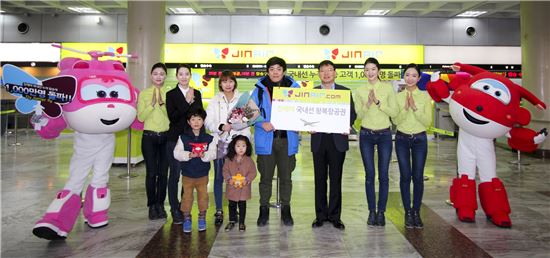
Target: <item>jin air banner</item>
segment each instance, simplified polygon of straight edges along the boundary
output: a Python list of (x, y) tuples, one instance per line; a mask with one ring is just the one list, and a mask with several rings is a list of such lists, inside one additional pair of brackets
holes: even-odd
[[(367, 79), (365, 76), (363, 69), (355, 68), (356, 69), (349, 68), (351, 69), (340, 69), (336, 70), (336, 78), (339, 82), (364, 80), (366, 83)], [(319, 80), (318, 69), (305, 69), (289, 68), (287, 71), (287, 75), (292, 76), (295, 80), (306, 81), (312, 81)], [(401, 73), (401, 69), (380, 69), (380, 80), (399, 80), (402, 78)]]
[(273, 97), (271, 117), (271, 121), (275, 129), (282, 130), (305, 131), (309, 131), (329, 133), (349, 133), (350, 127), (350, 91), (340, 90), (309, 89), (305, 88), (285, 88), (275, 87), (273, 93)]
[[(165, 44), (165, 63), (194, 63), (206, 65), (206, 67), (196, 67), (205, 69), (210, 64), (264, 64), (271, 56), (278, 56), (285, 59), (288, 64), (316, 64), (325, 59), (330, 60), (336, 64), (363, 64), (368, 57), (376, 57), (380, 63), (393, 64), (424, 63), (424, 46), (420, 45), (301, 45), (287, 44), (283, 45), (255, 44)], [(124, 55), (128, 54), (126, 43), (62, 43), (63, 47), (68, 47), (86, 52), (90, 50), (106, 51)], [(87, 60), (88, 56), (61, 50), (61, 58), (68, 57), (77, 57)], [(116, 57), (104, 57), (102, 59), (113, 59), (125, 62), (127, 60)]]

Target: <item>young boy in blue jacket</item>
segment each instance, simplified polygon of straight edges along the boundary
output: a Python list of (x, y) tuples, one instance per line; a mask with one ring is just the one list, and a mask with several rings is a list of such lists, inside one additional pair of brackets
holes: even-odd
[(197, 108), (189, 111), (187, 115), (187, 120), (190, 126), (190, 130), (179, 136), (176, 146), (173, 153), (175, 159), (182, 162), (182, 173), (183, 195), (180, 209), (183, 213), (184, 218), (183, 229), (183, 233), (190, 233), (192, 224), (190, 211), (193, 204), (193, 191), (196, 189), (199, 214), (198, 215), (198, 231), (206, 231), (206, 212), (208, 205), (208, 198), (207, 185), (209, 180), (208, 175), (210, 168), (210, 162), (216, 158), (216, 148), (217, 140), (212, 136), (206, 133), (204, 126), (204, 121), (206, 117), (206, 112), (201, 108)]

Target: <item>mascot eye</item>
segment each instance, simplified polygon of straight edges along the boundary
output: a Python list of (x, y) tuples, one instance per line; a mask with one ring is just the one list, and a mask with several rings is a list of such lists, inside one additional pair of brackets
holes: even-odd
[(511, 100), (511, 94), (507, 86), (501, 81), (489, 78), (484, 78), (472, 83), (471, 88), (482, 92), (498, 100), (507, 106)]
[(98, 84), (89, 84), (85, 86), (80, 90), (80, 95), (81, 99), (85, 101), (87, 100), (91, 100), (95, 99), (104, 98), (107, 96), (108, 89), (102, 85)]
[(100, 91), (97, 91), (97, 97), (101, 98), (105, 98), (107, 94), (106, 93), (106, 92), (102, 90), (98, 90)]
[(109, 96), (112, 98), (118, 98), (118, 99), (130, 101), (132, 98), (129, 87), (127, 85), (117, 84), (109, 88)]
[(111, 91), (109, 95), (110, 95), (111, 98), (118, 98), (118, 92), (116, 91)]

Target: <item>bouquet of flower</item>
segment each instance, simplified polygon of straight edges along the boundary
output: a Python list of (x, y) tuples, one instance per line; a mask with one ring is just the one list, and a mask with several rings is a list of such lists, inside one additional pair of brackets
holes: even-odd
[(264, 119), (260, 115), (260, 110), (254, 102), (250, 97), (250, 94), (247, 92), (242, 94), (234, 108), (231, 112), (228, 118), (228, 122), (231, 126), (233, 130), (241, 130), (245, 128), (254, 124), (254, 123), (262, 121)]
[[(258, 107), (251, 98), (249, 93), (245, 91), (241, 96), (232, 110), (228, 117), (228, 122), (231, 126), (231, 130), (239, 131), (254, 124), (254, 123), (263, 121), (263, 119), (260, 115), (260, 111)], [(229, 133), (223, 132), (220, 135), (217, 147), (217, 157), (222, 158), (226, 156), (229, 143), (232, 140)]]

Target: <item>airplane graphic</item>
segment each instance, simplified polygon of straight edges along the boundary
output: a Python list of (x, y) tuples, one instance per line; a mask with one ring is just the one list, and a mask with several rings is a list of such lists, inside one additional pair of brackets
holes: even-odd
[(313, 126), (318, 123), (319, 123), (319, 121), (309, 122), (305, 120), (300, 118), (300, 119), (304, 124), (304, 126)]

